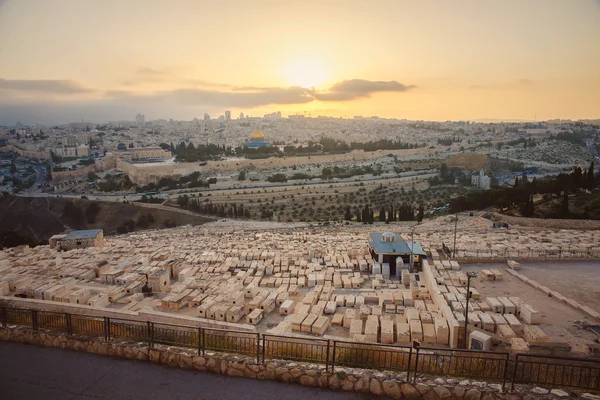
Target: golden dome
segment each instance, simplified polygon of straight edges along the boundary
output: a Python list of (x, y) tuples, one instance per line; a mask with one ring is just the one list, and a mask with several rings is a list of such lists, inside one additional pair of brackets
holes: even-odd
[(251, 139), (264, 139), (265, 137), (264, 133), (260, 130), (256, 129), (251, 135)]

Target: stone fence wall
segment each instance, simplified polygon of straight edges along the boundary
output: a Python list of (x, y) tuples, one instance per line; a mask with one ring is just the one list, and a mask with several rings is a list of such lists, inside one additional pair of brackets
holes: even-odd
[(420, 377), (414, 382), (409, 382), (405, 373), (376, 372), (368, 370), (344, 368), (336, 368), (336, 372), (328, 372), (325, 366), (287, 361), (269, 360), (259, 364), (255, 358), (208, 352), (202, 355), (183, 349), (156, 345), (151, 348), (134, 342), (106, 342), (100, 339), (92, 339), (40, 331), (36, 332), (9, 326), (0, 330), (0, 340), (46, 346), (134, 360), (147, 361), (175, 368), (182, 368), (237, 377), (279, 381), (326, 389), (386, 396), (395, 399), (417, 399), (514, 400), (569, 398), (581, 398), (591, 400), (599, 400), (600, 397), (589, 394), (577, 394), (555, 389), (551, 390), (520, 385), (512, 392), (504, 392), (501, 385), (465, 380)]

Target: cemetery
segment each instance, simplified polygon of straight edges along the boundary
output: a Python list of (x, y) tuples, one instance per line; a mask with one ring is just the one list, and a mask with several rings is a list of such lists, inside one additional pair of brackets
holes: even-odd
[[(500, 349), (558, 354), (566, 348), (577, 354), (587, 353), (586, 344), (593, 344), (593, 334), (575, 334), (570, 322), (552, 317), (553, 310), (571, 314), (573, 318), (599, 323), (600, 315), (593, 305), (584, 305), (528, 278), (524, 267), (515, 268), (515, 263), (466, 265), (448, 257), (431, 242), (410, 242), (410, 232), (366, 232), (362, 229), (338, 231), (330, 229), (253, 231), (211, 230), (201, 227), (184, 227), (167, 231), (148, 231), (104, 238), (101, 244), (66, 251), (50, 246), (4, 250), (0, 255), (0, 300), (16, 306), (47, 308), (57, 312), (66, 304), (86, 307), (98, 315), (126, 312), (173, 323), (193, 321), (199, 325), (293, 337), (329, 338), (354, 342), (410, 346), (416, 341), (424, 346), (455, 348), (464, 348), (466, 320), (469, 345), (486, 350)], [(477, 278), (469, 278), (468, 271), (478, 271)]]

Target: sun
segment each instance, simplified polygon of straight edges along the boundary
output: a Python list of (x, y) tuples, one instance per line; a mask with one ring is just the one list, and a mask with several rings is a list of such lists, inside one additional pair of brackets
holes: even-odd
[(304, 58), (290, 63), (283, 71), (285, 81), (291, 86), (299, 86), (307, 88), (318, 87), (326, 83), (329, 78), (329, 70), (324, 62), (317, 59)]

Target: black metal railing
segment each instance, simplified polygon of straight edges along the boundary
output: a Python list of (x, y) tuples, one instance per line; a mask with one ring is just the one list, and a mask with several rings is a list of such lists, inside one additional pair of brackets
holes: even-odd
[(262, 353), (263, 361), (265, 358), (274, 359), (279, 359), (325, 364), (327, 369), (329, 368), (331, 345), (330, 340), (323, 340), (319, 339), (290, 337), (264, 334), (262, 337)]
[(404, 372), (409, 372), (409, 367), (411, 363), (412, 353), (412, 348), (400, 346), (373, 344), (339, 341), (333, 341), (333, 366), (343, 366), (347, 367), (386, 370)]
[(321, 339), (291, 337), (247, 332), (118, 319), (0, 306), (0, 321), (5, 329), (9, 325), (16, 325), (37, 330), (41, 329), (88, 337), (102, 338), (107, 341), (128, 340), (146, 343), (150, 349), (157, 344), (192, 349), (199, 355), (204, 355), (209, 351), (239, 354), (255, 358), (258, 364), (268, 359), (279, 359), (324, 364), (328, 371), (334, 372), (335, 367), (347, 367), (402, 372), (407, 374), (406, 380), (416, 382), (418, 377), (427, 375), (465, 378), (499, 382), (505, 388), (509, 383), (511, 390), (518, 384), (529, 384), (554, 388), (559, 387), (596, 392), (600, 392), (600, 359), (563, 357), (523, 354), (512, 356), (506, 352), (495, 352), (427, 347), (414, 347)]
[(537, 356), (525, 354), (517, 354), (515, 358), (515, 365), (511, 382), (511, 389), (516, 384), (532, 384), (544, 386), (561, 386), (559, 387), (582, 389), (592, 391), (600, 391), (600, 360), (587, 359), (583, 358), (570, 358), (547, 356)]
[(428, 348), (420, 348), (416, 350), (414, 370), (415, 374), (450, 376), (501, 382), (505, 386), (509, 363), (509, 353), (499, 352), (488, 352), (458, 349)]

